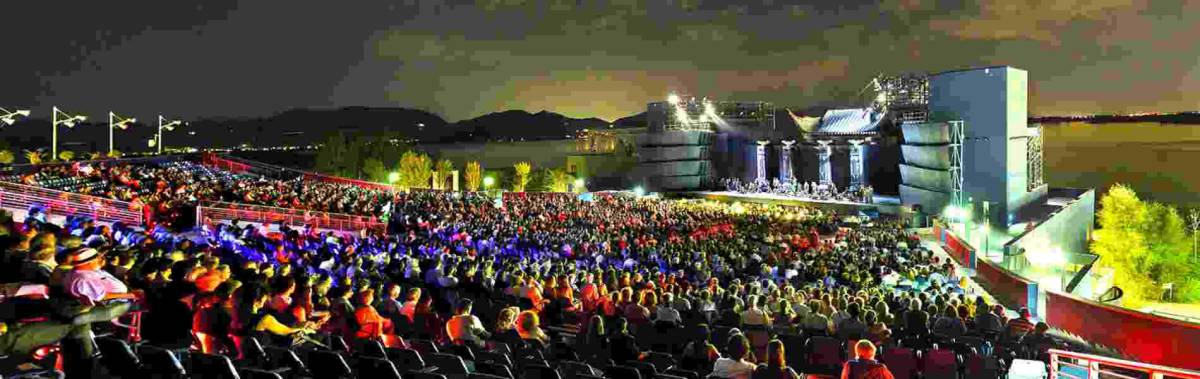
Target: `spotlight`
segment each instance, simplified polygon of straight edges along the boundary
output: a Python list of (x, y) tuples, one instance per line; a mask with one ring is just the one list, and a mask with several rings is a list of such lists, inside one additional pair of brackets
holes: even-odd
[(678, 104), (680, 101), (680, 97), (673, 93), (668, 96), (668, 102), (671, 104)]

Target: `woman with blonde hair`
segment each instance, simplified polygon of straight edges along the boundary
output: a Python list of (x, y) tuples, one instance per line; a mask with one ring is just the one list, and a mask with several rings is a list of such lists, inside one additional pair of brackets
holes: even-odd
[(519, 312), (519, 308), (515, 307), (502, 308), (497, 317), (496, 323), (492, 334), (496, 340), (507, 343), (511, 346), (515, 346), (520, 343), (522, 339), (516, 328), (516, 320)]
[(544, 333), (540, 327), (540, 320), (536, 312), (526, 310), (518, 314), (516, 322), (516, 329), (521, 339), (528, 342), (535, 341), (540, 343), (543, 349), (549, 345), (549, 337)]

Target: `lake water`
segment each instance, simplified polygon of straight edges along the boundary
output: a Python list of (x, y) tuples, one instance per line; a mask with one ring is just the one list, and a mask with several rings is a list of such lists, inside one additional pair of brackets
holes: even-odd
[(1044, 178), (1053, 187), (1089, 187), (1097, 189), (1097, 201), (1109, 187), (1116, 183), (1123, 183), (1136, 190), (1141, 198), (1171, 203), (1179, 206), (1194, 207), (1200, 206), (1200, 125), (1181, 125), (1150, 123), (1095, 124), (1079, 123), (1043, 124)]

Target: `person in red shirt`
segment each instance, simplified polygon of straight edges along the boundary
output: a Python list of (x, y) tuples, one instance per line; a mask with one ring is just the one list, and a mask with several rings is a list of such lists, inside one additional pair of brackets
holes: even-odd
[(855, 351), (856, 359), (848, 361), (843, 365), (843, 369), (840, 378), (843, 379), (894, 379), (894, 377), (886, 365), (880, 363), (875, 360), (876, 348), (869, 340), (860, 340), (855, 345)]
[(379, 314), (371, 304), (374, 302), (374, 289), (367, 288), (358, 294), (359, 305), (355, 312), (355, 318), (359, 326), (359, 330), (355, 334), (356, 337), (362, 339), (374, 339), (381, 338), (386, 334), (391, 334), (393, 326), (390, 320)]

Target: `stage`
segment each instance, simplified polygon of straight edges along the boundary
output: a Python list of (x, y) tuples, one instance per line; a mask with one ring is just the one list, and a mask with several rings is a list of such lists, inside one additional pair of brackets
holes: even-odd
[(683, 195), (693, 197), (725, 202), (741, 202), (799, 206), (814, 206), (819, 208), (836, 210), (840, 212), (854, 212), (866, 210), (875, 210), (882, 214), (899, 215), (901, 207), (899, 199), (895, 197), (877, 195), (873, 196), (873, 203), (863, 203), (835, 200), (824, 200), (787, 196), (765, 193), (757, 193), (753, 194), (728, 191), (697, 191), (683, 193)]

